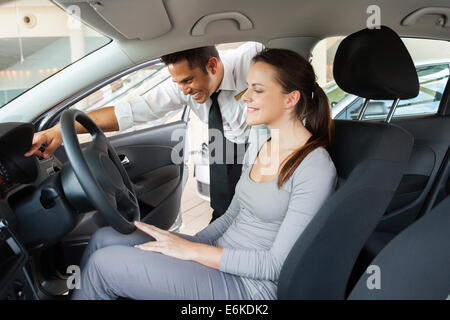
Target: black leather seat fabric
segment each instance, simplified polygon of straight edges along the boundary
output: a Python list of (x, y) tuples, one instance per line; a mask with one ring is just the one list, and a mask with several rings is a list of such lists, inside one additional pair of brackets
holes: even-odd
[[(413, 136), (399, 126), (383, 123), (372, 123), (356, 121), (334, 120), (334, 143), (331, 155), (336, 167), (340, 182), (337, 190), (324, 204), (293, 246), (281, 270), (278, 286), (278, 299), (344, 299), (349, 276), (358, 255), (369, 236), (375, 228), (390, 202), (407, 166), (413, 144)], [(389, 39), (390, 48), (395, 49), (403, 45), (400, 38), (388, 28), (383, 27), (379, 30), (365, 30), (355, 33), (344, 40), (338, 48), (334, 65), (336, 83), (343, 89), (351, 88), (351, 93), (368, 98), (388, 99), (416, 95), (418, 91), (418, 81), (414, 65), (407, 51), (383, 50), (369, 50), (369, 48), (386, 48), (381, 39)], [(392, 81), (391, 76), (396, 73), (403, 73), (410, 78), (406, 86), (400, 81)], [(390, 68), (385, 67), (385, 59), (390, 59)], [(412, 63), (404, 63), (405, 59)]]
[(434, 209), (404, 230), (383, 249), (371, 264), (379, 267), (380, 273), (379, 289), (375, 288), (369, 290), (367, 283), (372, 274), (364, 273), (350, 294), (349, 299), (438, 299), (443, 300), (450, 297), (450, 196), (444, 199)]

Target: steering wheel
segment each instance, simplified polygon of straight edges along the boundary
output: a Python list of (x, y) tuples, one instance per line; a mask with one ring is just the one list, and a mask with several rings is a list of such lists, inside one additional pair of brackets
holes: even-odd
[[(122, 165), (115, 151), (99, 127), (84, 112), (77, 110), (66, 110), (62, 115), (60, 121), (60, 128), (63, 142), (72, 170), (84, 192), (84, 196), (89, 200), (91, 204), (115, 230), (124, 234), (128, 234), (136, 230), (134, 222), (140, 220), (140, 211), (136, 195), (129, 177)], [(75, 121), (79, 122), (86, 129), (93, 139), (88, 148), (82, 153), (76, 132)]]

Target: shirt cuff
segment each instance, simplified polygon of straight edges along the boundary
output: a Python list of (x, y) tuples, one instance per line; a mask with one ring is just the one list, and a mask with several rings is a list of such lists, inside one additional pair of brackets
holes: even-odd
[(114, 110), (117, 120), (119, 128), (119, 131), (122, 131), (132, 127), (134, 122), (133, 119), (133, 114), (132, 112), (130, 103), (123, 101), (124, 102), (120, 102), (115, 105)]

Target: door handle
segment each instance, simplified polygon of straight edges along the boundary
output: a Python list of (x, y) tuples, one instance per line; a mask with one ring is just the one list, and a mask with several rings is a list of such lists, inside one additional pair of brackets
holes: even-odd
[(119, 158), (120, 160), (122, 165), (125, 165), (130, 164), (130, 161), (126, 155), (121, 154), (120, 156), (119, 154)]

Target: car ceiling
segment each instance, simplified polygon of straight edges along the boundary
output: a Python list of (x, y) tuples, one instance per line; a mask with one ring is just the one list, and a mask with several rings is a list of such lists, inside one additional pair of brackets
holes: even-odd
[[(381, 24), (389, 26), (402, 36), (407, 36), (450, 40), (450, 28), (439, 27), (435, 25), (439, 16), (426, 16), (419, 19), (417, 23), (409, 27), (401, 26), (401, 21), (409, 14), (422, 7), (450, 7), (447, 0), (338, 0), (197, 0), (53, 0), (57, 5), (70, 9), (71, 4), (80, 9), (80, 16), (83, 21), (98, 31), (114, 39), (112, 43), (88, 55), (76, 63), (68, 66), (45, 81), (37, 85), (2, 108), (0, 115), (0, 121), (32, 121), (67, 98), (118, 72), (137, 64), (171, 52), (207, 45), (251, 40), (260, 42), (269, 47), (282, 47), (294, 50), (307, 57), (316, 43), (324, 37), (350, 34), (366, 27), (366, 22), (369, 15), (366, 11), (369, 6), (375, 4), (379, 6), (381, 11)], [(207, 25), (205, 35), (201, 36), (191, 36), (191, 30), (197, 21), (207, 15), (232, 11), (241, 13), (250, 19), (253, 25), (251, 30), (239, 31), (236, 21), (228, 20), (215, 21)], [(93, 7), (97, 3), (105, 8), (96, 11)], [(103, 18), (98, 14), (102, 10)]]
[[(301, 46), (310, 47), (322, 38), (338, 35), (347, 35), (366, 27), (366, 22), (370, 14), (366, 12), (369, 6), (375, 4), (379, 6), (381, 11), (381, 24), (389, 26), (402, 36), (446, 39), (450, 39), (450, 28), (436, 27), (437, 15), (430, 15), (420, 18), (417, 23), (411, 26), (402, 26), (401, 21), (408, 15), (418, 9), (425, 7), (448, 7), (448, 0), (405, 0), (401, 1), (381, 0), (282, 0), (278, 1), (268, 0), (229, 0), (225, 1), (199, 0), (103, 0), (95, 1), (96, 5), (90, 5), (88, 0), (54, 0), (59, 5), (66, 8), (76, 4), (81, 10), (81, 17), (84, 22), (119, 42), (127, 55), (136, 62), (167, 53), (204, 45), (231, 42), (253, 40), (261, 42), (269, 46), (283, 45), (282, 39), (295, 37)], [(191, 31), (195, 23), (203, 16), (231, 11), (241, 13), (250, 19), (254, 28), (244, 31), (238, 30), (237, 23), (231, 20), (221, 20), (207, 24), (205, 36), (192, 36)]]

